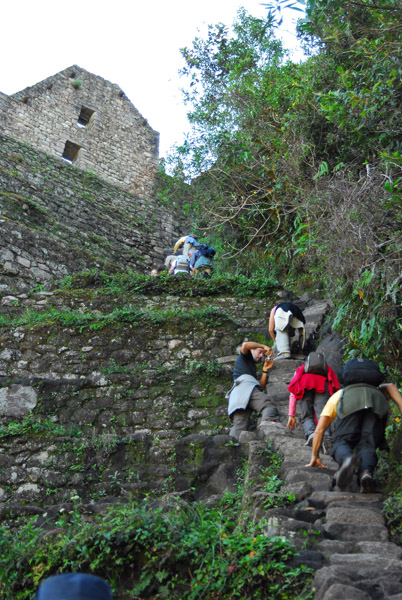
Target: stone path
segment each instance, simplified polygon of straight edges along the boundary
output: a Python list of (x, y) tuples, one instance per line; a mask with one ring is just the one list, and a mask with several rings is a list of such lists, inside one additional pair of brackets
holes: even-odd
[[(253, 478), (261, 463), (261, 452), (269, 439), (273, 449), (283, 456), (282, 471), (286, 485), (283, 492), (295, 494), (297, 503), (293, 506), (265, 510), (264, 503), (268, 494), (260, 491), (251, 492), (253, 519), (267, 518), (267, 536), (285, 536), (293, 541), (300, 553), (298, 562), (316, 570), (314, 581), (314, 600), (402, 600), (402, 548), (389, 540), (389, 534), (382, 512), (383, 496), (379, 494), (360, 494), (356, 483), (352, 484), (351, 490), (344, 492), (332, 487), (333, 476), (337, 469), (337, 464), (329, 455), (321, 457), (328, 469), (304, 467), (311, 459), (311, 448), (305, 447), (299, 417), (298, 426), (294, 433), (272, 423), (259, 432), (242, 432), (239, 442), (249, 444), (249, 481)], [(279, 407), (281, 424), (286, 425), (288, 412), (288, 392), (286, 387), (302, 360), (284, 360), (276, 362), (267, 391)], [(315, 328), (315, 323), (306, 314), (310, 331)]]

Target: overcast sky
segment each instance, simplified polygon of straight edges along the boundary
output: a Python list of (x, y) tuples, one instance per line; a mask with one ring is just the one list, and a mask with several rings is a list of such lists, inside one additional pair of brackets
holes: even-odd
[[(1, 3), (2, 29), (0, 39), (1, 64), (0, 79), (0, 91), (8, 95), (32, 85), (74, 64), (119, 85), (134, 105), (160, 135), (160, 156), (164, 156), (173, 144), (182, 142), (187, 128), (186, 111), (181, 98), (178, 71), (182, 64), (179, 48), (190, 45), (194, 38), (206, 31), (207, 25), (222, 22), (231, 26), (239, 7), (243, 6), (253, 16), (265, 18), (268, 10), (262, 6), (264, 0), (120, 0), (70, 0), (66, 3), (55, 0), (17, 0)], [(297, 47), (293, 24), (301, 13), (290, 11), (286, 23), (281, 29), (288, 47)], [(295, 51), (293, 60), (298, 60), (300, 55)]]

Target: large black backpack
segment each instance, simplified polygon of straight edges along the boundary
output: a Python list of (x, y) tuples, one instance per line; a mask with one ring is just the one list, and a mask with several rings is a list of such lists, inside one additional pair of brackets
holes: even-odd
[(342, 375), (344, 386), (360, 383), (364, 383), (377, 387), (385, 380), (385, 375), (380, 370), (379, 366), (373, 360), (362, 358), (353, 358), (344, 365)]

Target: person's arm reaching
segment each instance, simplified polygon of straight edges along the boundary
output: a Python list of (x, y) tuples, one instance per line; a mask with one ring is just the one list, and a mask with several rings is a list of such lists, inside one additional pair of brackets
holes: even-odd
[(176, 254), (177, 250), (184, 244), (186, 237), (187, 236), (183, 236), (177, 241), (174, 247), (174, 254)]
[(250, 350), (257, 348), (261, 348), (264, 352), (269, 358), (272, 354), (272, 350), (268, 345), (256, 342), (248, 341), (243, 343), (241, 347), (241, 354), (245, 354)]
[(275, 309), (277, 307), (273, 307), (270, 314), (268, 329), (269, 329), (269, 333), (274, 342), (275, 340), (275, 321), (274, 323)]
[(399, 409), (399, 410), (402, 414), (402, 396), (395, 384), (391, 383), (385, 383), (381, 385), (380, 384), (379, 388), (385, 395), (392, 399)]
[(296, 427), (297, 427), (297, 423), (295, 415), (296, 413), (296, 404), (297, 400), (295, 395), (291, 392), (289, 398), (288, 420), (287, 426), (285, 427), (291, 431)]
[(327, 468), (321, 461), (319, 457), (319, 452), (321, 445), (324, 433), (330, 424), (332, 419), (327, 416), (321, 416), (316, 427), (313, 440), (312, 451), (312, 455), (310, 463), (304, 466), (318, 467), (322, 467)]
[(274, 361), (269, 359), (271, 358), (267, 356), (265, 359), (263, 367), (262, 374), (260, 380), (260, 386), (261, 390), (265, 390), (267, 384), (268, 376), (268, 371), (273, 367), (274, 363)]

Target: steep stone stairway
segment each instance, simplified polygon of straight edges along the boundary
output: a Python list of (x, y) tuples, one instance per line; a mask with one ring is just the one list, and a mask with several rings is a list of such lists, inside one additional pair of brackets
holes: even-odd
[[(248, 444), (248, 482), (250, 486), (248, 501), (252, 507), (252, 519), (267, 519), (267, 536), (284, 536), (292, 541), (300, 552), (297, 563), (311, 567), (316, 571), (314, 582), (314, 600), (362, 600), (366, 599), (385, 600), (402, 600), (402, 547), (389, 541), (389, 535), (382, 512), (383, 497), (380, 493), (362, 495), (355, 482), (349, 491), (340, 491), (332, 485), (333, 476), (337, 469), (337, 464), (329, 455), (320, 456), (328, 469), (306, 467), (311, 457), (311, 448), (304, 446), (304, 435), (298, 418), (299, 425), (293, 433), (272, 423), (261, 431), (241, 433), (240, 444)], [(267, 442), (282, 456), (282, 476), (286, 484), (282, 492), (286, 494), (294, 493), (297, 503), (291, 507), (265, 509), (269, 493), (254, 487), (255, 477), (263, 463), (262, 455)], [(296, 369), (303, 362), (301, 357), (297, 360), (284, 360), (276, 362), (268, 386), (268, 393), (278, 406), (281, 423), (286, 426), (289, 394), (286, 388)], [(308, 330), (312, 331), (316, 328), (314, 321), (324, 307), (316, 306), (313, 314), (306, 313)]]
[[(230, 438), (224, 393), (230, 385), (236, 349), (244, 338), (267, 334), (267, 307), (264, 299), (215, 298), (214, 305), (225, 309), (214, 321), (190, 320), (162, 328), (157, 320), (133, 325), (124, 323), (98, 329), (50, 320), (41, 324), (3, 328), (0, 339), (0, 422), (8, 432), (0, 445), (0, 519), (28, 513), (51, 519), (61, 510), (70, 511), (72, 496), (79, 496), (82, 513), (102, 512), (111, 503), (130, 494), (170, 492), (186, 501), (199, 500), (213, 503), (228, 489), (235, 490), (237, 472), (245, 457), (248, 463), (244, 499), (250, 520), (266, 520), (266, 535), (290, 538), (300, 552), (294, 566), (305, 565), (316, 571), (314, 582), (315, 600), (402, 600), (402, 548), (390, 542), (382, 511), (382, 494), (361, 495), (357, 488), (342, 493), (331, 485), (337, 465), (328, 455), (323, 457), (327, 469), (306, 468), (312, 449), (305, 447), (300, 425), (292, 434), (285, 429), (288, 412), (288, 384), (304, 357), (276, 362), (270, 375), (268, 392), (278, 407), (282, 426), (272, 424), (263, 430), (243, 432), (238, 446)], [(108, 315), (116, 305), (116, 298), (85, 291), (75, 292), (37, 292), (29, 296), (3, 297), (1, 310), (12, 319), (28, 308), (39, 313), (51, 307), (53, 316), (68, 308), (73, 316), (90, 309), (93, 314)], [(322, 339), (324, 319), (329, 303), (312, 299), (305, 309), (308, 350), (316, 349), (318, 334), (328, 362), (337, 371), (342, 359), (335, 340), (330, 335)], [(282, 477), (286, 484), (280, 495), (294, 494), (296, 503), (269, 509), (271, 493), (264, 488), (264, 470), (267, 466), (267, 440), (273, 450), (282, 456)], [(132, 310), (165, 306), (159, 297), (148, 299), (130, 294), (127, 299), (119, 295), (119, 306)], [(180, 298), (171, 296), (164, 302), (188, 310), (211, 306), (211, 298)], [(208, 363), (213, 357), (222, 366), (218, 373), (184, 374), (194, 361)], [(180, 366), (179, 376), (171, 377), (168, 366)], [(163, 361), (167, 369), (159, 374), (156, 368)]]

